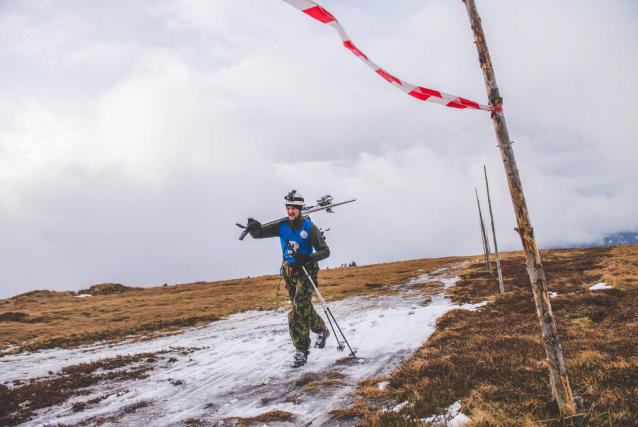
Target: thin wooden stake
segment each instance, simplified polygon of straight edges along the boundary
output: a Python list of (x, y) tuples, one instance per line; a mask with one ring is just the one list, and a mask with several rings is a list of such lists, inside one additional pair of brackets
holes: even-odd
[[(487, 256), (487, 250), (483, 231), (483, 227), (481, 217), (480, 204), (479, 207), (479, 221), (481, 229), (481, 239), (483, 250), (485, 261), (487, 266), (488, 259)], [(477, 197), (477, 206), (478, 204), (478, 195)], [(476, 187), (475, 192), (477, 195), (476, 191)]]
[(490, 251), (489, 242), (485, 228), (484, 221), (482, 216), (480, 204), (476, 187), (475, 190), (479, 214), (483, 244), (484, 251), (486, 262), (489, 268), (490, 274), (493, 275), (493, 272), (491, 262), (491, 256)]
[(516, 230), (520, 235), (526, 259), (527, 267), (533, 291), (549, 367), (552, 389), (562, 415), (572, 415), (576, 413), (575, 407), (562, 352), (548, 295), (546, 279), (539, 252), (536, 244), (533, 230), (523, 191), (502, 108), (503, 102), (498, 89), (480, 18), (478, 14), (474, 0), (461, 0), (465, 3), (479, 56), (479, 60), (483, 73), (490, 105), (496, 110), (492, 117), (494, 127), (506, 173), (518, 226)]
[(499, 286), (500, 292), (504, 297), (504, 287), (502, 274), (499, 256), (495, 231), (494, 217), (492, 211), (488, 180), (485, 165), (484, 166), (485, 179), (486, 185), (486, 189), (488, 201), (488, 206), (490, 215), (494, 246), (498, 276), (499, 280)]

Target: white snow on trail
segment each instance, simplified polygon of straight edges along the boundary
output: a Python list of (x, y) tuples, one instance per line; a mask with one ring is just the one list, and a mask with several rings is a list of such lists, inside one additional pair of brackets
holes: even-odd
[[(61, 405), (41, 410), (25, 426), (62, 423), (72, 425), (92, 417), (117, 415), (120, 425), (183, 426), (188, 419), (198, 419), (206, 425), (232, 425), (228, 417), (253, 417), (276, 409), (295, 414), (290, 422), (275, 422), (268, 425), (350, 425), (345, 421), (332, 420), (329, 411), (348, 408), (353, 402), (357, 381), (390, 373), (397, 364), (416, 350), (433, 333), (437, 318), (453, 308), (462, 308), (452, 304), (440, 288), (424, 306), (424, 295), (409, 287), (414, 284), (431, 281), (443, 282), (445, 288), (453, 285), (458, 278), (444, 278), (443, 274), (424, 275), (403, 286), (400, 295), (372, 297), (354, 297), (330, 303), (330, 308), (360, 360), (341, 363), (335, 361), (348, 356), (348, 350), (339, 353), (332, 333), (324, 350), (311, 348), (308, 364), (298, 370), (289, 367), (294, 349), (289, 338), (286, 314), (269, 311), (254, 311), (236, 314), (205, 326), (186, 329), (182, 334), (160, 337), (153, 340), (106, 345), (100, 344), (74, 349), (55, 349), (34, 353), (9, 356), (0, 359), (0, 382), (10, 386), (11, 381), (48, 376), (64, 367), (111, 357), (169, 350), (173, 351), (158, 356), (147, 378), (109, 382), (104, 381), (92, 387), (92, 394), (74, 398)], [(72, 404), (106, 396), (110, 397), (79, 412), (72, 412)], [(311, 390), (303, 387), (311, 381), (324, 381), (335, 379), (345, 384), (321, 385)], [(148, 406), (129, 414), (123, 412), (126, 406), (141, 401), (148, 401)], [(176, 348), (199, 348), (191, 353)], [(316, 310), (326, 319), (320, 305), (315, 305)], [(473, 309), (472, 305), (463, 305), (464, 309)]]

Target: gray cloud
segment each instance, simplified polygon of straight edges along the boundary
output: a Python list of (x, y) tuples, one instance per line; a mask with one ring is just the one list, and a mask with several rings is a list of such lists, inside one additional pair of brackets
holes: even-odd
[[(294, 187), (312, 200), (326, 193), (360, 200), (333, 215), (321, 214), (311, 218), (328, 232), (332, 255), (323, 265), (333, 267), (345, 262), (370, 263), (425, 257), (471, 254), (481, 251), (473, 189), (477, 186), (485, 208), (482, 166), (488, 167), (501, 250), (520, 248), (506, 182), (488, 113), (459, 111), (417, 101), (391, 87), (340, 46), (337, 34), (282, 2), (239, 0), (233, 2), (181, 1), (143, 4), (115, 3), (88, 8), (80, 2), (6, 2), (0, 10), (0, 61), (10, 65), (0, 70), (0, 225), (0, 298), (35, 289), (76, 289), (109, 281), (144, 287), (278, 272), (279, 253), (277, 241), (237, 241), (236, 222), (252, 216), (266, 221), (283, 215), (281, 197)], [(638, 90), (633, 74), (638, 58), (635, 48), (637, 7), (631, 2), (491, 2), (479, 2), (538, 242), (546, 246), (588, 242), (607, 233), (638, 229), (635, 162), (637, 133), (631, 117)], [(408, 81), (485, 103), (485, 91), (464, 6), (440, 0), (425, 3), (412, 1), (358, 3), (333, 0), (324, 4), (343, 24), (359, 48), (387, 70)]]

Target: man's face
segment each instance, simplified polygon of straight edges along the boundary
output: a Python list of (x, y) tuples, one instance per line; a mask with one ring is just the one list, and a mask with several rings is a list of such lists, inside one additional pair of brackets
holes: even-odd
[(291, 206), (287, 206), (286, 208), (288, 217), (289, 220), (293, 221), (298, 218), (300, 214), (300, 210), (296, 208)]

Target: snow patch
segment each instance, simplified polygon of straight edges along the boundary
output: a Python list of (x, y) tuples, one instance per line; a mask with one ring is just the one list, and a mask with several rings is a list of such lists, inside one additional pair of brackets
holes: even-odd
[(605, 282), (601, 282), (589, 287), (589, 290), (596, 290), (611, 289), (612, 287), (611, 285), (607, 285)]
[(93, 295), (89, 294), (83, 294), (79, 295), (75, 295), (75, 297), (80, 298), (89, 297), (93, 297)]
[(440, 280), (444, 285), (444, 289), (447, 289), (455, 285), (460, 279), (460, 277), (453, 277), (451, 278), (444, 278)]
[(481, 301), (483, 302), (473, 304), (469, 303), (462, 304), (460, 307), (462, 309), (471, 311), (475, 311), (489, 303), (489, 301), (485, 300), (487, 301)]
[(446, 414), (441, 415), (437, 415), (419, 420), (423, 422), (429, 423), (433, 426), (440, 427), (460, 427), (470, 422), (472, 420), (461, 412), (460, 413), (461, 405), (461, 401), (456, 401), (447, 409)]
[(403, 402), (390, 409), (389, 411), (394, 412), (399, 412), (405, 407), (410, 407), (413, 405), (407, 401), (406, 401), (404, 402)]
[(551, 291), (548, 292), (549, 298), (555, 298), (561, 295), (558, 294), (558, 293)]
[(378, 383), (377, 387), (378, 385), (379, 390), (383, 391), (386, 390), (387, 386), (389, 385), (389, 381), (384, 381), (379, 383)]

